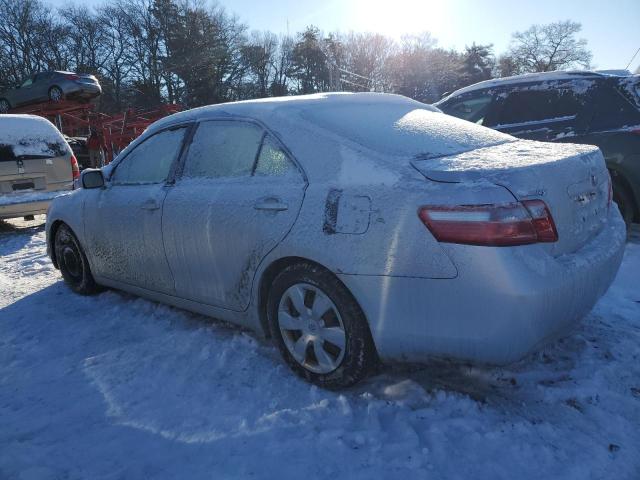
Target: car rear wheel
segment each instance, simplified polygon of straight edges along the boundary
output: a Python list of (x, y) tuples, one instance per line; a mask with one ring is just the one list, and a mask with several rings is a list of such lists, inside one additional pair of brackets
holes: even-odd
[(84, 295), (88, 295), (96, 293), (101, 289), (95, 282), (91, 273), (87, 259), (77, 239), (67, 225), (61, 225), (57, 230), (55, 235), (54, 246), (55, 254), (57, 262), (65, 283), (75, 292)]
[(10, 105), (8, 101), (8, 100), (4, 99), (0, 99), (0, 114), (2, 114), (7, 113), (10, 109)]
[(613, 185), (613, 201), (617, 204), (621, 214), (626, 224), (629, 225), (633, 222), (635, 215), (635, 205), (631, 194), (626, 186), (620, 182), (614, 180)]
[(58, 102), (62, 100), (64, 96), (63, 92), (60, 87), (56, 86), (54, 86), (49, 89), (49, 99), (54, 102)]
[(268, 299), (267, 311), (270, 327), (274, 340), (286, 362), (294, 372), (309, 381), (325, 388), (334, 389), (348, 387), (363, 379), (373, 368), (377, 362), (377, 357), (367, 322), (359, 306), (347, 288), (329, 271), (311, 264), (302, 263), (288, 266), (274, 279)]

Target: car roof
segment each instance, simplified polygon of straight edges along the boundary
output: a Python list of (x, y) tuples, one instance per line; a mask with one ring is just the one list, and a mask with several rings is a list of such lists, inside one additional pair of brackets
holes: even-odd
[(237, 116), (250, 118), (268, 123), (274, 117), (289, 113), (297, 113), (310, 107), (323, 106), (341, 106), (371, 104), (375, 102), (376, 105), (405, 105), (437, 111), (436, 108), (400, 95), (379, 93), (330, 92), (295, 96), (273, 97), (217, 104), (192, 109), (165, 117), (152, 124), (149, 128), (150, 132), (165, 128), (169, 125), (212, 118), (219, 118), (227, 116)]
[[(159, 131), (195, 121), (237, 119), (253, 121), (263, 125), (273, 134), (303, 167), (309, 179), (316, 180), (324, 179), (351, 178), (351, 171), (379, 171), (383, 164), (390, 169), (406, 168), (413, 173), (406, 160), (420, 154), (448, 154), (454, 150), (474, 148), (500, 142), (509, 141), (512, 137), (445, 115), (438, 108), (398, 95), (375, 93), (323, 93), (308, 95), (262, 99), (207, 106), (181, 112), (159, 120), (153, 124), (111, 163), (116, 163), (138, 144)], [(359, 164), (361, 157), (366, 166), (350, 168)]]
[(621, 71), (611, 72), (613, 71), (601, 71), (574, 70), (570, 71), (558, 71), (531, 73), (494, 79), (486, 80), (457, 90), (448, 95), (444, 100), (453, 97), (466, 93), (473, 92), (479, 90), (517, 84), (544, 81), (558, 81), (594, 79), (599, 79), (615, 77), (624, 77), (629, 76)]

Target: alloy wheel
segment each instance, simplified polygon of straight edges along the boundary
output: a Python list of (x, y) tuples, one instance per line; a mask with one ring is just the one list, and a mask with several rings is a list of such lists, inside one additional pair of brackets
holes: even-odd
[(57, 87), (52, 87), (49, 92), (49, 96), (52, 101), (57, 102), (61, 100), (63, 95), (63, 93), (61, 89)]

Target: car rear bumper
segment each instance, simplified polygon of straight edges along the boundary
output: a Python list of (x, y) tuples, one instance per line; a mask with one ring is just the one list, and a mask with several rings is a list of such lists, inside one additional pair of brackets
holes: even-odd
[(53, 199), (59, 196), (70, 192), (72, 190), (57, 190), (55, 191), (47, 191), (34, 193), (14, 194), (4, 195), (0, 196), (0, 219), (4, 219), (17, 218), (29, 215), (45, 214), (49, 205)]
[(568, 332), (593, 306), (613, 281), (622, 260), (626, 238), (625, 226), (616, 208), (612, 208), (607, 226), (594, 238), (577, 252), (556, 258), (551, 257), (543, 244), (512, 248), (457, 246), (457, 258), (465, 261), (459, 266), (459, 276), (454, 279), (427, 279), (375, 276), (338, 275), (357, 298), (367, 317), (378, 352), (382, 358), (406, 361), (424, 361), (434, 355), (493, 364), (506, 364), (516, 360), (543, 344)]
[(71, 86), (67, 87), (65, 93), (68, 96), (73, 96), (81, 98), (92, 98), (97, 96), (102, 93), (100, 85), (85, 83), (80, 83), (74, 82)]

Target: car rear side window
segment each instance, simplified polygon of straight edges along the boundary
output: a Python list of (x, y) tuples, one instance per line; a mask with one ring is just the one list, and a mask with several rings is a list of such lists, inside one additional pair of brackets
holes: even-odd
[(191, 143), (184, 167), (183, 176), (189, 178), (216, 178), (250, 176), (254, 166), (264, 131), (251, 123), (232, 121), (205, 121), (199, 125)]
[(167, 130), (151, 136), (133, 149), (116, 167), (112, 179), (113, 184), (120, 185), (158, 183), (164, 182), (167, 178), (173, 162), (179, 154), (187, 127), (182, 127), (174, 129)]
[(640, 110), (612, 86), (607, 86), (597, 90), (594, 95), (593, 100), (595, 111), (590, 127), (591, 131), (613, 130), (614, 129), (640, 124)]
[(299, 173), (296, 167), (287, 155), (282, 148), (280, 148), (270, 136), (266, 136), (263, 142), (256, 166), (255, 173), (256, 176), (275, 176), (282, 177), (294, 175), (298, 175)]
[(502, 105), (498, 122), (500, 126), (533, 122), (569, 120), (575, 117), (580, 110), (581, 105), (573, 91), (566, 89), (549, 89), (537, 89), (517, 90), (507, 93)]

